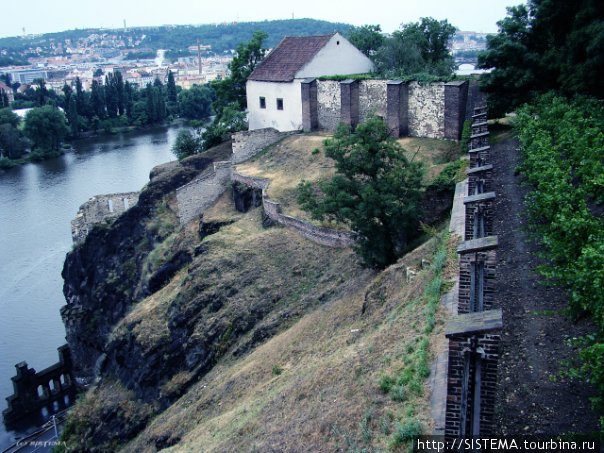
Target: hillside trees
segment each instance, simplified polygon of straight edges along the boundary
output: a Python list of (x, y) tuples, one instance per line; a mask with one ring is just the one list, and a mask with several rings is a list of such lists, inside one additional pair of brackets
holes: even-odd
[(267, 49), (262, 46), (268, 35), (262, 31), (256, 31), (249, 42), (239, 44), (236, 49), (236, 54), (229, 66), (230, 76), (226, 79), (213, 82), (212, 85), (216, 92), (216, 100), (213, 106), (216, 114), (220, 116), (223, 108), (229, 104), (236, 103), (242, 111), (246, 106), (246, 93), (245, 88), (247, 79), (257, 65), (265, 56)]
[(443, 78), (451, 76), (454, 68), (454, 61), (449, 52), (448, 46), (456, 31), (455, 27), (445, 20), (439, 21), (429, 17), (423, 17), (419, 22), (405, 23), (389, 37), (382, 35), (379, 25), (368, 25), (352, 29), (349, 33), (350, 41), (374, 61), (378, 73), (384, 77), (421, 78), (428, 76)]
[(370, 57), (376, 53), (378, 49), (382, 46), (386, 38), (382, 33), (380, 25), (364, 25), (360, 27), (355, 27), (350, 30), (347, 36), (350, 42), (368, 57)]
[(190, 89), (181, 91), (177, 97), (178, 103), (180, 107), (180, 112), (183, 117), (190, 119), (204, 119), (209, 117), (212, 113), (212, 103), (215, 98), (215, 94), (211, 87), (207, 85), (193, 85)]
[(336, 173), (334, 177), (315, 186), (308, 182), (302, 182), (299, 186), (299, 202), (316, 220), (333, 220), (347, 225), (358, 234), (357, 251), (368, 266), (382, 268), (392, 263), (406, 251), (409, 242), (418, 235), (420, 210), (419, 202), (423, 171), (421, 164), (409, 161), (405, 156), (401, 147), (390, 135), (387, 127), (381, 118), (372, 117), (353, 131), (342, 125), (333, 137), (325, 142), (325, 154), (336, 162)]
[(262, 46), (267, 36), (265, 32), (257, 31), (249, 42), (240, 44), (237, 48), (236, 56), (229, 65), (230, 76), (226, 79), (213, 82), (210, 86), (215, 90), (215, 97), (212, 107), (216, 116), (213, 122), (202, 135), (203, 141), (203, 148), (206, 149), (228, 139), (231, 133), (241, 130), (246, 129), (244, 110), (246, 106), (246, 94), (245, 90), (247, 79), (254, 69), (264, 57), (266, 49)]
[(588, 95), (604, 99), (604, 86), (600, 81), (604, 68), (604, 3), (594, 0), (583, 0), (571, 2), (560, 0), (532, 0), (525, 5), (508, 8), (508, 16), (498, 22), (499, 34), (487, 37), (487, 50), (479, 55), (479, 66), (485, 68), (493, 68), (492, 72), (481, 77), (483, 90), (489, 93), (490, 112), (498, 116), (510, 111), (541, 94), (554, 89), (567, 96), (578, 94)]

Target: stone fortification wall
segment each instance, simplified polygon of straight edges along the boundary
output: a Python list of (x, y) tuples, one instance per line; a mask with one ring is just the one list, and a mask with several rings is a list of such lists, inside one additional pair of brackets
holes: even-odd
[(370, 112), (385, 119), (394, 137), (409, 136), (459, 140), (461, 136), (463, 121), (466, 115), (468, 83), (464, 81), (426, 83), (378, 80), (356, 80), (330, 81), (313, 80), (305, 82), (307, 86), (302, 88), (303, 121), (305, 131), (320, 130), (334, 132), (340, 123), (347, 124), (354, 128), (358, 123), (365, 121)]
[(387, 80), (365, 80), (359, 82), (359, 121), (364, 122), (369, 114), (374, 114), (383, 118), (386, 119), (387, 113)]
[(197, 217), (212, 205), (225, 191), (231, 176), (231, 161), (214, 162), (214, 169), (212, 173), (203, 175), (176, 190), (176, 195), (178, 207), (178, 214), (181, 225), (185, 224)]
[(311, 223), (282, 213), (280, 203), (269, 199), (266, 194), (266, 189), (271, 181), (269, 179), (246, 176), (233, 171), (232, 176), (232, 181), (240, 183), (256, 189), (262, 189), (262, 205), (266, 216), (274, 222), (294, 230), (304, 237), (316, 243), (331, 247), (347, 247), (353, 245), (355, 241), (355, 236), (352, 232), (346, 231), (342, 231), (316, 226)]
[(340, 82), (334, 81), (317, 81), (317, 102), (318, 124), (319, 130), (334, 131), (340, 123), (341, 119), (341, 97)]
[(268, 146), (273, 144), (292, 133), (290, 132), (280, 132), (273, 128), (263, 128), (254, 130), (238, 132), (232, 135), (232, 147), (233, 153), (232, 160), (233, 164), (240, 163), (254, 156)]
[(408, 119), (409, 123), (409, 135), (417, 137), (445, 138), (445, 96), (444, 83), (419, 84), (418, 82), (409, 82), (409, 89)]
[(98, 195), (91, 198), (80, 207), (76, 216), (71, 222), (72, 238), (74, 242), (80, 242), (84, 240), (93, 225), (118, 216), (134, 205), (138, 202), (139, 192), (130, 192), (128, 193), (118, 193), (114, 194)]

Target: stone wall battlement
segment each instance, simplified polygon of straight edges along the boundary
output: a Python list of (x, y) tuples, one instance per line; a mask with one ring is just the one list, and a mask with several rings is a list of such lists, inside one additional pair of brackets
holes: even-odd
[(281, 212), (281, 205), (277, 201), (271, 200), (267, 197), (266, 190), (270, 183), (270, 179), (247, 176), (234, 171), (232, 172), (232, 181), (242, 184), (254, 189), (262, 189), (262, 205), (266, 216), (274, 222), (294, 230), (302, 236), (316, 243), (331, 247), (347, 247), (353, 245), (355, 241), (355, 234), (349, 231), (344, 231), (327, 228), (314, 225), (310, 222), (290, 216), (286, 215)]
[(117, 217), (138, 202), (139, 192), (129, 192), (127, 193), (118, 193), (114, 194), (98, 195), (91, 198), (85, 203), (81, 205), (76, 216), (71, 222), (72, 237), (73, 241), (77, 243), (83, 241), (92, 227), (93, 226), (106, 220)]
[(393, 136), (398, 137), (406, 135), (442, 139), (459, 140), (470, 103), (474, 102), (474, 97), (468, 97), (468, 83), (462, 81), (425, 83), (379, 80), (348, 80), (340, 81), (307, 79), (301, 86), (303, 121), (304, 131), (320, 130), (334, 132), (340, 123), (353, 127), (365, 121), (371, 113), (383, 118), (387, 123)]
[(202, 175), (177, 189), (176, 194), (178, 209), (178, 213), (180, 224), (184, 225), (201, 214), (207, 209), (224, 193), (231, 178), (232, 166), (230, 161), (214, 162), (213, 172), (201, 174)]

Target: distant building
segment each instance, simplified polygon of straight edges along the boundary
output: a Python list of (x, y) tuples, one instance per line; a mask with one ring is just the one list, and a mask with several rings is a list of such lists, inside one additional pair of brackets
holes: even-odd
[(48, 71), (44, 70), (36, 69), (25, 69), (23, 70), (7, 71), (10, 75), (12, 82), (18, 82), (22, 84), (31, 84), (34, 80), (39, 79), (48, 79)]
[(6, 85), (4, 82), (0, 81), (0, 95), (1, 95), (3, 91), (7, 96), (9, 103), (14, 101), (14, 96), (12, 88)]
[(298, 130), (302, 128), (302, 112), (301, 83), (303, 79), (338, 74), (344, 75), (366, 73), (373, 71), (373, 63), (367, 57), (340, 34), (336, 33), (330, 35), (299, 37), (285, 37), (255, 69), (249, 77), (246, 86), (249, 130), (272, 127), (280, 131)]

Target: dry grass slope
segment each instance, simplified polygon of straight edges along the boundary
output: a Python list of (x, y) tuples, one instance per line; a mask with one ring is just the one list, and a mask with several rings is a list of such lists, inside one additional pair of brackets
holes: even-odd
[[(427, 432), (430, 428), (428, 393), (424, 388), (397, 398), (384, 393), (380, 385), (386, 375), (397, 376), (413, 363), (412, 357), (424, 337), (426, 323), (424, 290), (433, 277), (431, 269), (421, 270), (420, 262), (434, 254), (435, 241), (431, 240), (391, 267), (369, 279), (360, 279), (336, 299), (307, 314), (285, 331), (266, 342), (247, 356), (238, 359), (230, 358), (222, 361), (175, 404), (155, 419), (139, 437), (122, 450), (129, 451), (155, 452), (158, 439), (175, 446), (163, 451), (179, 452), (290, 451), (359, 451), (363, 448), (399, 450), (393, 434), (408, 419), (419, 420)], [(435, 328), (428, 337), (431, 348), (440, 334), (443, 314), (438, 311)], [(406, 277), (408, 266), (419, 272), (410, 280)]]

